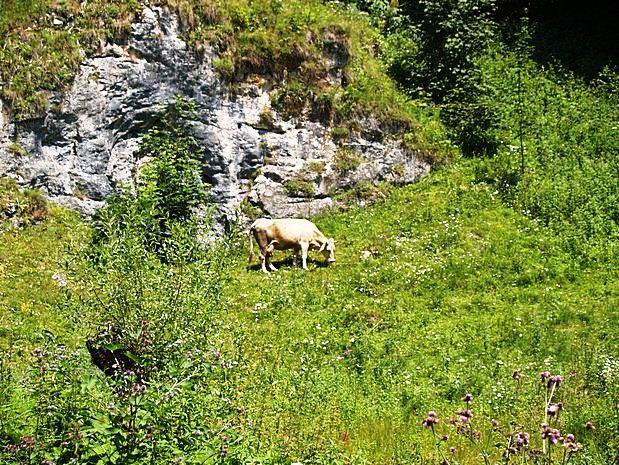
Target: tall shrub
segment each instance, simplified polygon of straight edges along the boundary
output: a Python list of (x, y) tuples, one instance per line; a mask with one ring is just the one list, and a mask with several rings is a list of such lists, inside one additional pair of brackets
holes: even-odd
[(204, 151), (192, 135), (191, 123), (195, 118), (195, 104), (181, 97), (176, 97), (175, 101), (168, 105), (158, 114), (154, 124), (143, 137), (138, 156), (144, 160), (150, 160), (139, 174), (138, 184), (133, 191), (128, 189), (108, 200), (107, 205), (96, 214), (94, 224), (93, 244), (97, 246), (115, 241), (128, 235), (139, 236), (149, 249), (159, 251), (160, 257), (165, 259), (174, 242), (169, 239), (177, 223), (186, 223), (181, 230), (187, 232), (191, 230), (190, 236), (197, 237), (197, 226), (192, 219), (196, 207), (207, 200), (206, 192), (200, 176), (200, 158)]

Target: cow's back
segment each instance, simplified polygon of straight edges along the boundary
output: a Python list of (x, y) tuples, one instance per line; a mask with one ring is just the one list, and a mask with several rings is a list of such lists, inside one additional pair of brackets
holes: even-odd
[(299, 243), (301, 241), (310, 241), (323, 235), (311, 221), (304, 219), (299, 219), (291, 218), (289, 219), (281, 219), (273, 220), (272, 229), (273, 227), (273, 239), (277, 240), (278, 239), (287, 242)]

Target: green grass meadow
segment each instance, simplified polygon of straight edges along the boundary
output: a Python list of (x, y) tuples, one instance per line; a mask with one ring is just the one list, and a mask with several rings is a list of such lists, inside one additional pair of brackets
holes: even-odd
[[(201, 391), (195, 387), (184, 393), (189, 424), (206, 430), (218, 423), (216, 410), (201, 411), (200, 396), (212, 395), (234, 407), (234, 418), (243, 417), (225, 455), (184, 455), (188, 463), (441, 463), (443, 453), (451, 463), (472, 464), (501, 459), (512, 431), (531, 431), (531, 447), (540, 447), (539, 426), (544, 419), (545, 399), (539, 372), (548, 371), (564, 378), (554, 397), (565, 407), (554, 423), (563, 433), (572, 432), (583, 446), (571, 463), (609, 463), (617, 449), (619, 385), (618, 362), (619, 282), (616, 269), (585, 267), (565, 252), (559, 235), (505, 205), (492, 185), (475, 181), (473, 160), (440, 169), (412, 186), (386, 189), (386, 199), (370, 207), (328, 212), (314, 220), (324, 233), (337, 239), (337, 262), (328, 268), (319, 253), (309, 263), (309, 272), (292, 267), (290, 254), (275, 252), (276, 273), (262, 274), (257, 263), (247, 265), (247, 240), (243, 234), (232, 254), (219, 305), (208, 313), (208, 346), (226, 363), (211, 369)], [(83, 346), (85, 336), (92, 336), (92, 324), (75, 318), (64, 293), (86, 295), (70, 281), (66, 290), (51, 278), (72, 256), (65, 247), (76, 229), (75, 221), (53, 217), (45, 223), (25, 229), (18, 235), (4, 232), (2, 244), (2, 343), (4, 371), (17, 367), (3, 385), (31, 383), (32, 350), (51, 341), (45, 330), (54, 333), (53, 343), (82, 350), (72, 361), (81, 391), (74, 401), (89, 392), (104, 392), (105, 378), (89, 361)], [(36, 390), (14, 390), (1, 405), (2, 440), (14, 443), (33, 430), (31, 414), (23, 406), (37, 399)], [(467, 393), (473, 394), (471, 427), (482, 435), (478, 441), (448, 422), (465, 403), (460, 399)], [(93, 445), (101, 431), (92, 428), (104, 410), (101, 399), (76, 421)], [(436, 447), (434, 435), (421, 424), (430, 409), (438, 412), (437, 436), (450, 436)], [(199, 315), (197, 300), (186, 308), (188, 322)], [(499, 420), (502, 429), (493, 431), (491, 419)], [(518, 382), (511, 377), (516, 369), (523, 374)], [(588, 420), (596, 426), (595, 432), (586, 430)]]
[[(259, 263), (248, 263), (248, 237), (241, 223), (233, 234), (208, 243), (200, 240), (205, 230), (192, 209), (205, 199), (197, 156), (201, 149), (178, 115), (188, 115), (193, 103), (180, 97), (162, 109), (160, 125), (145, 132), (141, 151), (153, 159), (152, 178), (131, 192), (113, 196), (91, 221), (50, 205), (37, 190), (20, 190), (13, 180), (0, 180), (0, 465), (246, 464), (607, 465), (619, 463), (619, 218), (617, 74), (609, 67), (588, 83), (558, 66), (535, 64), (524, 21), (516, 44), (505, 45), (497, 35), (476, 57), (462, 56), (469, 32), (483, 32), (467, 11), (477, 11), (477, 0), (459, 1), (452, 30), (444, 40), (442, 58), (471, 67), (460, 71), (481, 81), (476, 93), (454, 103), (460, 119), (449, 121), (449, 106), (411, 97), (424, 89), (399, 89), (387, 72), (434, 72), (423, 58), (421, 28), (398, 2), (163, 0), (154, 2), (179, 15), (187, 43), (199, 54), (212, 45), (220, 51), (214, 65), (233, 93), (254, 76), (273, 81), (271, 105), (281, 116), (322, 121), (340, 145), (374, 120), (382, 127), (381, 137), (401, 137), (404, 147), (436, 165), (428, 176), (406, 187), (366, 182), (336, 196), (341, 206), (312, 219), (321, 230), (337, 241), (336, 263), (327, 267), (321, 254), (310, 255), (309, 272), (292, 266), (291, 253), (275, 251), (276, 273), (262, 274)], [(6, 0), (0, 13), (0, 80), (6, 81), (0, 95), (17, 122), (42, 114), (51, 92), (69, 88), (79, 64), (105, 41), (125, 37), (143, 3), (114, 0)], [(469, 130), (495, 151), (460, 152), (454, 143)], [(340, 148), (335, 168), (343, 173), (358, 167), (357, 155)], [(423, 0), (425, 13), (443, 24), (441, 1)], [(311, 186), (287, 183), (288, 191), (313, 197)], [(92, 361), (108, 355), (107, 376)], [(6, 150), (24, 155), (15, 141)]]

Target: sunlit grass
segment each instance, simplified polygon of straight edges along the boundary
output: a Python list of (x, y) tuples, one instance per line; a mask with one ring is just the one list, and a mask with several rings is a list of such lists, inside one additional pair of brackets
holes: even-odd
[(80, 335), (74, 333), (75, 329), (66, 319), (60, 310), (60, 306), (64, 299), (63, 281), (66, 277), (65, 270), (67, 263), (67, 246), (72, 241), (78, 241), (82, 238), (83, 230), (78, 218), (74, 215), (52, 207), (50, 217), (40, 224), (28, 226), (22, 229), (9, 228), (0, 230), (0, 329), (0, 351), (8, 351), (20, 355), (28, 355), (44, 330), (57, 335), (72, 345), (81, 344)]
[[(407, 188), (394, 190), (386, 201), (369, 209), (324, 215), (316, 220), (322, 231), (338, 240), (337, 263), (324, 268), (317, 257), (308, 274), (283, 260), (280, 271), (266, 276), (255, 266), (245, 269), (241, 259), (231, 287), (229, 319), (244, 336), (243, 355), (255, 365), (277, 366), (275, 379), (292, 390), (290, 376), (307, 391), (301, 397), (285, 395), (276, 384), (253, 386), (242, 395), (255, 406), (257, 416), (277, 416), (273, 395), (280, 395), (309, 428), (321, 419), (323, 403), (333, 400), (339, 414), (322, 433), (331, 439), (346, 435), (346, 451), (368, 454), (374, 462), (390, 462), (399, 448), (429, 452), (433, 440), (421, 428), (421, 420), (429, 408), (453, 416), (465, 391), (475, 393), (480, 428), (495, 416), (507, 424), (512, 416), (536, 433), (544, 407), (535, 386), (538, 374), (545, 367), (568, 376), (570, 407), (562, 419), (567, 430), (583, 433), (584, 418), (593, 417), (606, 402), (603, 392), (590, 388), (601, 358), (616, 353), (619, 341), (612, 328), (618, 323), (619, 286), (615, 277), (603, 271), (583, 270), (560, 247), (559, 240), (548, 229), (502, 205), (492, 186), (474, 183), (467, 166), (451, 167)], [(518, 369), (526, 373), (528, 387), (517, 396), (511, 373)], [(399, 431), (395, 444), (380, 440), (381, 431)], [(476, 463), (477, 448), (461, 456), (462, 463)], [(247, 373), (248, 380), (262, 377), (261, 369)], [(271, 439), (275, 441), (283, 432), (277, 427)], [(312, 382), (301, 382), (306, 369)], [(610, 419), (605, 434), (609, 434), (614, 420)], [(280, 418), (289, 429), (293, 422)], [(364, 251), (371, 252), (369, 258), (361, 258)]]

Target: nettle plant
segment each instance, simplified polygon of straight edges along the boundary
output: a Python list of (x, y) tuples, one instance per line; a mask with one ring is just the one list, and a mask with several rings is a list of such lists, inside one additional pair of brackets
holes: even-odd
[[(563, 409), (563, 403), (556, 400), (557, 392), (563, 381), (562, 376), (545, 371), (539, 375), (544, 390), (543, 419), (538, 430), (531, 433), (515, 419), (511, 419), (506, 427), (497, 420), (492, 418), (488, 426), (474, 420), (473, 395), (467, 392), (461, 399), (464, 403), (463, 408), (457, 410), (456, 415), (441, 423), (436, 411), (429, 411), (421, 425), (432, 432), (436, 450), (443, 465), (458, 464), (458, 447), (449, 446), (450, 432), (466, 439), (471, 449), (478, 450), (485, 465), (498, 463), (509, 464), (517, 463), (546, 464), (567, 464), (582, 447), (573, 433), (563, 434), (559, 428), (558, 418)], [(519, 384), (523, 373), (517, 370), (511, 375), (515, 382)], [(583, 426), (587, 430), (595, 430), (593, 422), (589, 421)]]

